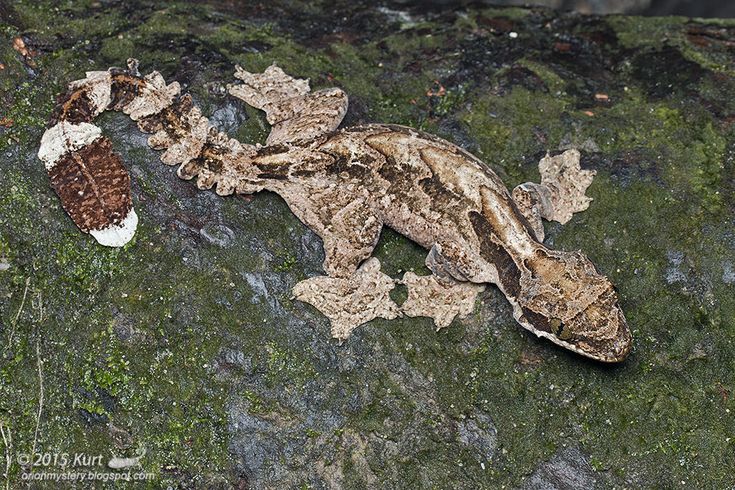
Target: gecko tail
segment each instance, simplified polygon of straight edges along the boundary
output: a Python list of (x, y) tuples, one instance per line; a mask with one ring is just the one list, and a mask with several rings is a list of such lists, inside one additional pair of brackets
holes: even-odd
[(121, 247), (130, 241), (134, 235), (138, 221), (131, 197), (130, 177), (119, 155), (113, 150), (111, 141), (103, 136), (100, 128), (92, 122), (100, 114), (108, 109), (120, 109), (129, 105), (135, 99), (128, 94), (138, 92), (144, 85), (137, 72), (137, 60), (129, 60), (128, 70), (115, 68), (105, 71), (87, 72), (85, 78), (70, 83), (67, 92), (60, 96), (49, 126), (42, 137), (38, 157), (44, 164), (54, 190), (60, 198), (63, 207), (81, 231), (89, 233), (102, 245), (113, 247)]
[(138, 61), (130, 58), (127, 69), (114, 68), (104, 71), (88, 71), (85, 78), (71, 82), (65, 94), (61, 95), (55, 108), (48, 128), (42, 137), (38, 157), (44, 163), (53, 188), (61, 200), (63, 207), (81, 231), (91, 234), (102, 246), (121, 247), (131, 240), (137, 228), (138, 218), (133, 207), (130, 177), (120, 157), (113, 149), (111, 141), (102, 135), (101, 129), (92, 121), (105, 110), (120, 110), (136, 121), (159, 113), (173, 103), (181, 91), (177, 82), (167, 86), (158, 71), (142, 78), (138, 70)]
[(129, 59), (127, 69), (111, 68), (105, 71), (86, 72), (86, 78), (69, 83), (68, 91), (59, 98), (48, 128), (42, 138), (38, 155), (46, 167), (52, 186), (61, 199), (64, 208), (82, 232), (90, 233), (102, 246), (120, 247), (129, 242), (135, 234), (138, 221), (131, 198), (130, 177), (120, 157), (114, 151), (110, 141), (92, 121), (105, 110), (121, 111), (135, 121), (142, 132), (150, 134), (147, 145), (157, 150), (164, 150), (160, 157), (164, 165), (179, 165), (177, 175), (184, 180), (195, 179), (200, 190), (214, 188), (219, 195), (257, 192), (263, 188), (257, 177), (257, 169), (249, 164), (257, 148), (243, 144), (212, 127), (188, 95), (181, 96), (178, 82), (167, 84), (158, 71), (143, 76), (139, 73), (137, 60)]
[(52, 186), (59, 197), (65, 210), (81, 230), (90, 234), (102, 245), (113, 247), (123, 246), (133, 238), (138, 220), (131, 198), (130, 179), (121, 159), (113, 150), (110, 140), (102, 135), (98, 126), (85, 122), (75, 123), (60, 121), (46, 131), (42, 138), (38, 156), (43, 161), (49, 175)]

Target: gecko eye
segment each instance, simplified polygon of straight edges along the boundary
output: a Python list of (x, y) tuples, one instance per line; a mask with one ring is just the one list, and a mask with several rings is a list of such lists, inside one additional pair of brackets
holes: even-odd
[(553, 334), (558, 336), (561, 332), (563, 328), (561, 320), (557, 318), (551, 318), (550, 323), (551, 331)]
[(569, 339), (571, 337), (571, 333), (569, 329), (565, 329), (562, 320), (558, 318), (552, 318), (550, 321), (551, 332), (560, 339), (565, 340)]

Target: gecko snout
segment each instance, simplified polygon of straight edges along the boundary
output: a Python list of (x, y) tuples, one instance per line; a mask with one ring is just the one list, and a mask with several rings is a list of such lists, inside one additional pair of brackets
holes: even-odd
[(552, 341), (590, 358), (604, 362), (613, 363), (620, 362), (626, 359), (632, 348), (632, 336), (614, 290), (611, 287), (583, 310), (573, 317), (565, 322), (558, 319), (553, 319), (549, 322)]

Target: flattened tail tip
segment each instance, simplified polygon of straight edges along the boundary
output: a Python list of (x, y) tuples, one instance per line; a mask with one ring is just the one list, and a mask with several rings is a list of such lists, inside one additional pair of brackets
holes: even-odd
[(111, 224), (100, 229), (96, 230), (90, 230), (90, 234), (96, 239), (99, 244), (110, 247), (121, 247), (128, 243), (134, 235), (137, 228), (138, 217), (133, 207), (119, 224)]

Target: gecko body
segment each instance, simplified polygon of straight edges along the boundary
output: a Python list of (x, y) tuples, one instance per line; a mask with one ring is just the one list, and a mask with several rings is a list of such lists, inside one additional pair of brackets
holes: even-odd
[[(74, 82), (59, 104), (39, 151), (63, 204), (78, 226), (108, 246), (120, 246), (132, 238), (137, 220), (130, 196), (129, 179), (122, 163), (92, 121), (102, 110), (115, 109), (129, 114), (150, 137), (149, 145), (163, 151), (162, 162), (178, 166), (178, 176), (195, 180), (200, 189), (214, 188), (219, 195), (256, 193), (262, 190), (277, 192), (297, 217), (322, 238), (325, 250), (324, 275), (306, 280), (294, 286), (294, 297), (315, 306), (331, 320), (333, 336), (346, 339), (354, 328), (375, 317), (430, 316), (440, 328), (471, 311), (476, 296), (488, 282), (497, 285), (512, 305), (515, 321), (531, 332), (582, 355), (605, 362), (619, 362), (627, 356), (633, 342), (613, 286), (582, 253), (551, 250), (543, 244), (543, 218), (566, 222), (573, 213), (586, 209), (591, 199), (583, 195), (594, 174), (579, 167), (579, 152), (573, 151), (541, 160), (542, 184), (522, 184), (511, 193), (483, 161), (445, 140), (405, 126), (374, 124), (337, 129), (347, 109), (347, 97), (339, 88), (311, 92), (307, 81), (292, 78), (274, 66), (257, 75), (238, 68), (236, 75), (243, 83), (228, 87), (231, 94), (264, 111), (272, 128), (265, 146), (242, 144), (212, 127), (187, 96), (180, 96), (177, 83), (167, 85), (156, 71), (142, 78), (135, 62), (127, 69), (88, 73), (86, 79)], [(390, 227), (429, 250), (426, 261), (431, 277), (406, 273), (401, 281), (408, 288), (408, 299), (399, 307), (388, 295), (397, 282), (381, 272), (378, 260), (370, 257), (384, 226)]]

